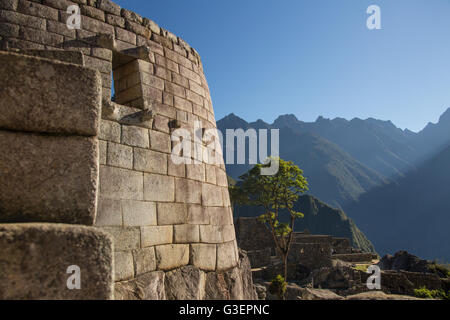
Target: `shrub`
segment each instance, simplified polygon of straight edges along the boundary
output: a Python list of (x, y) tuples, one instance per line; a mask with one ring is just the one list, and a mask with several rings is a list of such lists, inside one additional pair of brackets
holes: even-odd
[(269, 292), (272, 294), (277, 296), (280, 300), (284, 300), (285, 292), (286, 294), (287, 284), (283, 276), (279, 275), (273, 279), (269, 288)]
[(441, 290), (430, 290), (425, 287), (421, 287), (420, 289), (415, 289), (414, 292), (415, 296), (419, 298), (430, 299), (437, 299), (450, 300), (450, 292), (445, 293), (445, 291)]
[(434, 262), (428, 265), (429, 272), (437, 274), (439, 277), (444, 278), (450, 278), (450, 268), (448, 265), (440, 264), (436, 263), (438, 262)]

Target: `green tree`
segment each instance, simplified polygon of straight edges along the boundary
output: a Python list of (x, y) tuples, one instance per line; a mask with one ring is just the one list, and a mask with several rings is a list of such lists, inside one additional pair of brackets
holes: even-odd
[[(287, 279), (288, 257), (293, 237), (294, 224), (296, 219), (304, 217), (303, 213), (294, 210), (294, 205), (301, 194), (308, 190), (308, 183), (301, 169), (292, 162), (285, 161), (281, 159), (276, 159), (279, 163), (279, 170), (277, 174), (270, 176), (261, 175), (261, 168), (271, 164), (263, 165), (259, 164), (254, 167), (248, 172), (239, 178), (243, 181), (230, 189), (230, 194), (233, 204), (257, 206), (262, 208), (264, 212), (259, 218), (260, 221), (266, 224), (271, 232), (277, 250), (283, 262), (284, 279)], [(279, 215), (281, 210), (287, 210), (290, 216), (289, 223), (284, 223), (280, 222)]]

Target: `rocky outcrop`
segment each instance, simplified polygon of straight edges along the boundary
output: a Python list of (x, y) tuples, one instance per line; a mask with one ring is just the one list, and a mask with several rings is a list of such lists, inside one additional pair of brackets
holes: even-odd
[(378, 264), (381, 270), (388, 270), (416, 272), (421, 272), (425, 273), (429, 271), (428, 266), (429, 262), (409, 253), (406, 251), (398, 251), (394, 256), (390, 255), (386, 255), (382, 258)]
[(118, 300), (257, 300), (258, 296), (252, 278), (249, 260), (245, 252), (240, 249), (239, 256), (239, 265), (229, 270), (221, 272), (205, 272), (194, 266), (187, 266), (166, 272), (159, 271), (151, 272), (132, 280), (116, 283), (115, 288), (115, 298)]
[(211, 273), (207, 274), (205, 293), (205, 299), (210, 300), (256, 300), (258, 297), (253, 283), (250, 263), (245, 251), (239, 250), (239, 266), (226, 272), (220, 273)]
[(164, 286), (165, 273), (161, 271), (157, 271), (142, 275), (133, 280), (115, 283), (115, 300), (165, 300), (166, 296)]

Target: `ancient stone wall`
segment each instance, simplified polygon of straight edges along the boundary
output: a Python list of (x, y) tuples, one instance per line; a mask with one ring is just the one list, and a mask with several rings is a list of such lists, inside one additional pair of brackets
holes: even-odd
[[(217, 128), (209, 91), (199, 54), (184, 41), (147, 18), (122, 8), (109, 0), (0, 0), (0, 48), (11, 51), (18, 49), (22, 52), (80, 64), (98, 71), (101, 78), (102, 109), (98, 135), (99, 169), (99, 191), (91, 209), (96, 212), (95, 225), (113, 235), (115, 247), (115, 281), (141, 281), (143, 275), (154, 274), (145, 279), (159, 279), (157, 272), (166, 272), (189, 265), (206, 272), (223, 272), (238, 267), (239, 260), (223, 158), (220, 150), (216, 150), (221, 161), (217, 164), (211, 164), (205, 159), (195, 164), (175, 165), (170, 156), (176, 143), (171, 140), (171, 135), (175, 129), (181, 128), (190, 131), (192, 145), (207, 147), (202, 140), (204, 129)], [(66, 24), (69, 15), (66, 11), (70, 5), (78, 5), (81, 11), (81, 29), (71, 31)], [(114, 79), (115, 99), (111, 99), (112, 78)], [(55, 98), (62, 99), (62, 92), (53, 92)], [(197, 121), (202, 122), (200, 130), (194, 130)], [(81, 124), (72, 123), (79, 130), (83, 129)], [(76, 93), (82, 98), (84, 89)], [(72, 54), (77, 51), (81, 56)]]
[(268, 248), (273, 248), (272, 254), (275, 255), (275, 248), (274, 241), (270, 232), (265, 225), (260, 222), (255, 218), (248, 218), (238, 218), (235, 223), (236, 235), (239, 246), (241, 248), (248, 251), (255, 250), (262, 250)]
[[(98, 120), (101, 108), (101, 80), (98, 72), (75, 65), (64, 64), (44, 59), (0, 51), (0, 150), (0, 255), (0, 299), (113, 299), (113, 241), (109, 235), (92, 226), (96, 217), (99, 164), (98, 143)], [(78, 268), (81, 286), (78, 290), (70, 290), (67, 286), (68, 277), (67, 270), (74, 265)], [(82, 227), (73, 224), (90, 226)]]
[(339, 254), (348, 254), (352, 253), (352, 247), (350, 243), (350, 239), (346, 238), (333, 238), (332, 241), (332, 246), (334, 250), (334, 253)]

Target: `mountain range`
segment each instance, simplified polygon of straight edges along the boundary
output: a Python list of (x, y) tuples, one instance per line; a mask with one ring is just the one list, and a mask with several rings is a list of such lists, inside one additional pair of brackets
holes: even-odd
[[(430, 221), (445, 221), (443, 215), (450, 216), (450, 211), (443, 208), (450, 208), (450, 184), (443, 185), (443, 176), (435, 173), (450, 173), (450, 161), (445, 161), (447, 147), (450, 143), (450, 107), (440, 118), (437, 124), (430, 123), (418, 133), (398, 128), (390, 121), (384, 121), (371, 118), (364, 120), (358, 118), (347, 120), (342, 118), (328, 119), (320, 117), (314, 122), (302, 122), (293, 115), (282, 115), (271, 124), (259, 120), (250, 123), (232, 113), (217, 122), (217, 126), (223, 133), (227, 129), (280, 129), (280, 155), (283, 159), (293, 161), (303, 170), (310, 183), (309, 193), (330, 205), (340, 209), (344, 209), (374, 244), (379, 253), (390, 253), (405, 248), (404, 244), (411, 243), (414, 226), (420, 223), (411, 217), (419, 216)], [(402, 222), (407, 230), (403, 229), (402, 233), (393, 233), (400, 241), (384, 236), (383, 227), (395, 220)], [(426, 257), (434, 257), (450, 260), (449, 256), (433, 250), (432, 240), (417, 249)], [(250, 165), (227, 164), (227, 173), (235, 179), (250, 169)], [(428, 189), (415, 194), (419, 177), (423, 178), (419, 185), (427, 185)], [(374, 203), (384, 204), (383, 213), (373, 211)], [(383, 217), (377, 224), (370, 223), (370, 219), (377, 219), (373, 215)], [(444, 247), (450, 252), (450, 233)], [(410, 205), (420, 200), (423, 206)], [(442, 191), (447, 197), (437, 198)], [(414, 195), (418, 199), (411, 199), (407, 195)], [(430, 169), (436, 170), (431, 175)], [(430, 209), (425, 214), (424, 208)], [(228, 150), (224, 148), (225, 156)]]

